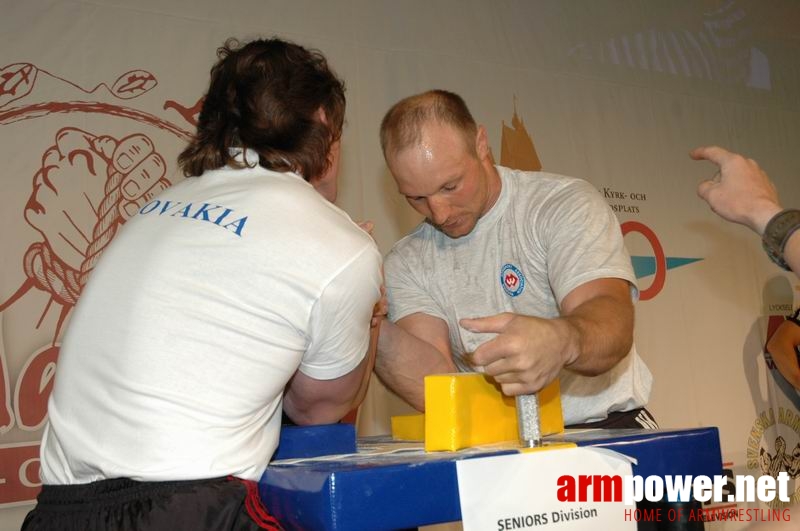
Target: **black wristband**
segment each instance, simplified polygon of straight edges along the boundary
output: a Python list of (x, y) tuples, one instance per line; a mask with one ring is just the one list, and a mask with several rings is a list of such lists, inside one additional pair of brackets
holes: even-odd
[(762, 237), (762, 244), (765, 251), (769, 257), (773, 262), (787, 271), (791, 270), (784, 258), (784, 252), (786, 244), (793, 233), (800, 228), (800, 210), (794, 209), (786, 209), (773, 216), (767, 224)]

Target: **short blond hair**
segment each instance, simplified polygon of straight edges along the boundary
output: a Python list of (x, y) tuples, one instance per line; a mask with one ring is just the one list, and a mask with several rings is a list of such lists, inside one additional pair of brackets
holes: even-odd
[(477, 125), (464, 100), (457, 94), (444, 90), (436, 89), (405, 98), (396, 103), (388, 110), (381, 123), (380, 132), (381, 147), (385, 158), (396, 154), (409, 146), (417, 144), (421, 139), (421, 131), (423, 126), (431, 121), (452, 126), (462, 134), (467, 148), (470, 153), (476, 154), (475, 141), (477, 130)]

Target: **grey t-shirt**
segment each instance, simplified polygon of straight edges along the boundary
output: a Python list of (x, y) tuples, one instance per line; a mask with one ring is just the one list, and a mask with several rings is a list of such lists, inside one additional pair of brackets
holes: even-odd
[[(559, 317), (559, 304), (567, 294), (580, 285), (599, 278), (622, 278), (630, 283), (633, 298), (638, 294), (629, 255), (625, 249), (618, 220), (598, 192), (587, 181), (543, 172), (522, 172), (498, 166), (502, 184), (500, 196), (489, 212), (480, 218), (474, 230), (464, 237), (452, 239), (426, 222), (421, 223), (413, 232), (395, 244), (385, 260), (385, 277), (389, 303), (389, 316), (394, 321), (419, 312), (443, 319), (448, 325), (452, 352), (459, 371), (475, 371), (463, 356), (492, 335), (471, 333), (458, 325), (459, 318), (482, 317), (505, 312), (548, 318)], [(562, 369), (560, 377), (565, 423), (572, 424), (605, 419), (610, 412), (630, 410), (647, 404), (653, 377), (633, 347), (628, 356), (608, 372), (593, 378)]]

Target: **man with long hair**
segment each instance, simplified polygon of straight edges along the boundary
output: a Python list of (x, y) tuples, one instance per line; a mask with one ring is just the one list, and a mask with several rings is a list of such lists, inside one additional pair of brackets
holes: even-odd
[(260, 504), (256, 484), (277, 446), (283, 410), (296, 424), (334, 423), (362, 401), (374, 360), (368, 349), (373, 308), (380, 297), (381, 257), (372, 239), (335, 205), (340, 140), (345, 109), (344, 87), (320, 53), (276, 38), (240, 44), (229, 40), (218, 52), (194, 139), (178, 158), (186, 179), (150, 201), (122, 228), (93, 271), (65, 335), (41, 450), (42, 492), (23, 529), (279, 529), (279, 525)]

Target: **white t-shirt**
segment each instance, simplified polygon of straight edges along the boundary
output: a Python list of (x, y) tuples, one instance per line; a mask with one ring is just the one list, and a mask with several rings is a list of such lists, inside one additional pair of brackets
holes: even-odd
[[(468, 235), (453, 240), (425, 221), (396, 244), (386, 257), (385, 272), (390, 317), (394, 322), (418, 311), (442, 319), (448, 324), (454, 362), (461, 371), (475, 371), (461, 356), (493, 336), (471, 333), (457, 325), (460, 318), (483, 317), (505, 312), (548, 318), (559, 317), (559, 305), (564, 297), (581, 284), (600, 278), (620, 278), (628, 281), (636, 298), (635, 278), (617, 219), (597, 191), (583, 180), (541, 172), (523, 172), (497, 166), (503, 184), (498, 200)], [(597, 377), (582, 376), (568, 370), (561, 370), (560, 379), (564, 415), (566, 424), (602, 420), (612, 411), (626, 411), (647, 404), (653, 377), (633, 347), (631, 353), (611, 370)]]
[(103, 254), (75, 308), (61, 350), (41, 452), (41, 474), (44, 484), (72, 484), (117, 477), (156, 481), (234, 476), (258, 480), (278, 444), (284, 386), (297, 370), (320, 381), (346, 375), (362, 361), (368, 345), (371, 311), (379, 296), (381, 255), (369, 236), (297, 174), (272, 172), (258, 166), (241, 170), (224, 168), (182, 181), (150, 202), (125, 224)]

